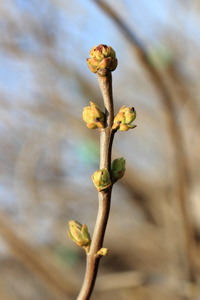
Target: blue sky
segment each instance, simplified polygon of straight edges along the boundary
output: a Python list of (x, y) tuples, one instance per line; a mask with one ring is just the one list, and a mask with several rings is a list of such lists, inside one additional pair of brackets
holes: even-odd
[[(16, 89), (21, 90), (21, 86), (27, 87), (32, 80), (31, 75), (32, 70), (26, 59), (26, 53), (29, 55), (37, 55), (41, 57), (45, 56), (45, 50), (40, 47), (42, 46), (37, 44), (37, 40), (24, 29), (20, 30), (21, 26), (29, 27), (23, 21), (23, 17), (26, 12), (40, 21), (50, 32), (56, 33), (57, 42), (58, 60), (59, 55), (72, 65), (78, 63), (84, 66), (83, 58), (94, 45), (98, 45), (99, 43), (112, 44), (113, 48), (118, 49), (118, 55), (123, 49), (122, 45), (123, 41), (123, 37), (119, 29), (98, 7), (92, 0), (85, 0), (84, 2), (79, 0), (73, 1), (66, 1), (65, 10), (58, 6), (55, 10), (48, 0), (41, 2), (37, 0), (32, 1), (16, 0), (15, 6), (11, 7), (13, 12), (14, 18), (22, 19), (22, 24), (19, 23), (18, 34), (11, 42), (17, 43), (24, 52), (24, 58), (11, 57), (5, 52), (1, 51), (0, 56), (0, 86), (4, 89)], [(149, 1), (145, 0), (141, 1), (119, 1), (121, 7), (116, 6), (116, 0), (106, 1), (114, 6), (119, 14), (123, 17), (125, 13), (129, 13), (125, 20), (126, 24), (136, 32), (143, 42), (149, 44), (158, 42), (160, 32), (169, 20), (169, 8), (172, 1), (166, 0), (162, 2), (157, 0)], [(81, 68), (85, 73), (85, 68)]]

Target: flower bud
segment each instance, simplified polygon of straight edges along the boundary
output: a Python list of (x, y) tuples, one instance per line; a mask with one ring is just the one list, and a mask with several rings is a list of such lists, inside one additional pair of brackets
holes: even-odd
[(99, 192), (104, 190), (111, 186), (111, 184), (112, 184), (110, 179), (110, 175), (107, 169), (105, 168), (103, 169), (102, 169), (95, 171), (96, 172), (92, 175), (92, 179), (95, 186)]
[(115, 182), (121, 178), (122, 178), (125, 172), (125, 164), (126, 162), (124, 158), (122, 157), (120, 158), (118, 158), (112, 161), (111, 166), (111, 173), (112, 181)]
[[(100, 71), (99, 75), (104, 76), (107, 74), (106, 70), (114, 71), (116, 69), (117, 65), (117, 60), (115, 52), (110, 46), (100, 44), (100, 45), (96, 47), (96, 46), (93, 47), (90, 52), (90, 58), (87, 59), (87, 63), (90, 70), (94, 73), (95, 73), (98, 71)], [(103, 72), (101, 71), (104, 70)]]
[(77, 245), (83, 248), (84, 248), (87, 253), (89, 252), (89, 248), (91, 241), (87, 226), (85, 224), (81, 225), (79, 222), (72, 220), (69, 221), (69, 226), (70, 230), (68, 232), (69, 236), (72, 240), (76, 242)]
[(125, 107), (125, 105), (121, 107), (118, 114), (115, 117), (113, 123), (112, 129), (117, 130), (126, 131), (128, 130), (136, 127), (136, 125), (130, 125), (131, 121), (132, 123), (136, 117), (136, 112), (134, 108), (135, 107)]
[(92, 102), (90, 102), (90, 106), (88, 106), (84, 108), (82, 116), (83, 116), (83, 120), (86, 122), (87, 126), (89, 129), (104, 128), (105, 126), (104, 122), (105, 116), (104, 114), (96, 104)]

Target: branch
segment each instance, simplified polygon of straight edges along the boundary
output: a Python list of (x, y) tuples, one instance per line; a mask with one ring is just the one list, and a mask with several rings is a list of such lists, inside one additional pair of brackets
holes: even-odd
[(86, 123), (89, 129), (94, 129), (99, 128), (100, 134), (100, 169), (95, 172), (92, 176), (93, 182), (98, 191), (99, 207), (95, 226), (92, 239), (92, 242), (86, 224), (81, 225), (80, 223), (74, 220), (69, 221), (70, 230), (68, 232), (71, 239), (76, 242), (78, 246), (84, 248), (87, 254), (87, 262), (85, 276), (83, 284), (77, 300), (88, 300), (93, 290), (98, 270), (99, 262), (101, 257), (107, 255), (108, 249), (102, 247), (110, 209), (112, 186), (118, 180), (123, 177), (125, 170), (125, 161), (123, 157), (115, 159), (111, 162), (112, 145), (115, 132), (118, 130), (125, 131), (135, 128), (137, 125), (130, 125), (136, 117), (136, 112), (134, 107), (128, 107), (122, 106), (118, 114), (114, 117), (114, 112), (112, 90), (112, 80), (111, 71), (115, 70), (117, 66), (117, 60), (115, 52), (110, 46), (100, 44), (100, 45), (91, 49), (90, 56), (87, 60), (88, 67), (93, 73), (97, 73), (100, 89), (103, 97), (105, 109), (105, 113), (104, 114), (95, 103), (90, 102), (90, 106), (85, 107), (83, 111), (83, 119)]

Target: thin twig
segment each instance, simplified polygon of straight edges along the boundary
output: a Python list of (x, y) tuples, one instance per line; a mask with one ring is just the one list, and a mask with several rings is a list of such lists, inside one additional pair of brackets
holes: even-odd
[[(101, 256), (96, 254), (102, 247), (110, 209), (112, 186), (104, 192), (98, 192), (99, 206), (98, 213), (94, 230), (91, 244), (89, 253), (87, 255), (87, 263), (85, 276), (83, 284), (80, 292), (78, 296), (77, 300), (88, 300), (93, 290), (98, 270), (99, 263)], [(112, 78), (111, 73), (112, 72), (108, 71), (106, 76), (102, 77), (97, 73), (99, 85), (103, 96), (105, 111), (105, 115), (106, 125), (104, 129), (100, 129), (100, 169), (106, 168), (110, 173), (112, 143), (113, 141), (114, 133), (112, 130), (112, 126), (114, 114), (113, 100), (112, 91)]]

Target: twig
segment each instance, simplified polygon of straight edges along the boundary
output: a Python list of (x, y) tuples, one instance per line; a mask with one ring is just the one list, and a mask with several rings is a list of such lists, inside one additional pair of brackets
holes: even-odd
[[(78, 296), (77, 300), (88, 300), (93, 290), (98, 270), (99, 260), (100, 262), (101, 255), (97, 255), (97, 252), (101, 249), (103, 245), (103, 241), (107, 223), (110, 209), (111, 196), (112, 186), (108, 190), (98, 193), (99, 203), (99, 208), (93, 235), (89, 253), (87, 255), (87, 263), (85, 276), (83, 284), (80, 292)], [(113, 102), (112, 89), (112, 76), (110, 70), (105, 77), (101, 77), (98, 73), (97, 75), (99, 84), (103, 97), (105, 109), (105, 128), (100, 129), (100, 169), (107, 168), (110, 174), (111, 156), (112, 145), (114, 134), (112, 127), (113, 120), (114, 114)]]

